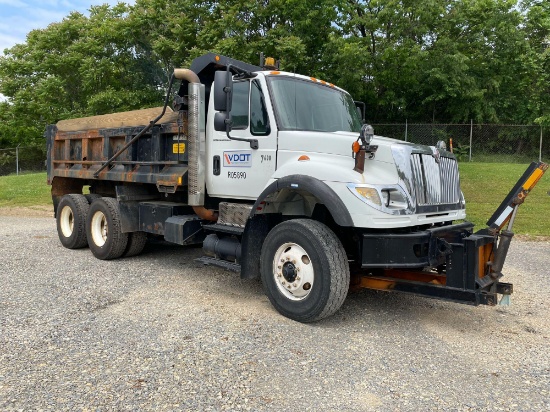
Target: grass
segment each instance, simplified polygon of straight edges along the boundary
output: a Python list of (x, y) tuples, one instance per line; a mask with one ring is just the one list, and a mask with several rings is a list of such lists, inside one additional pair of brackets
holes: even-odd
[[(459, 162), (462, 188), (467, 202), (467, 215), (469, 220), (476, 224), (476, 229), (484, 228), (487, 220), (494, 212), (526, 169), (528, 164)], [(46, 173), (14, 175), (0, 177), (0, 207), (27, 207), (51, 204), (50, 187), (46, 183)], [(550, 170), (541, 180), (527, 198), (524, 204), (520, 206), (514, 227), (514, 233), (530, 236), (550, 236)]]
[(50, 191), (51, 187), (47, 185), (47, 176), (44, 171), (43, 173), (26, 174), (18, 175), (0, 176), (0, 207), (29, 207), (39, 205), (48, 205), (52, 203)]
[[(469, 220), (475, 224), (477, 229), (483, 228), (488, 220), (527, 168), (528, 164), (494, 163), (477, 163), (460, 162), (459, 167), (461, 178), (461, 186), (465, 196), (467, 216)], [(533, 190), (527, 197), (524, 204), (520, 206), (514, 225), (513, 231), (518, 234), (530, 236), (550, 236), (550, 170), (542, 178)]]
[[(478, 163), (510, 163), (515, 164), (524, 163), (526, 167), (534, 158), (538, 159), (538, 153), (531, 156), (527, 155), (504, 154), (484, 153), (478, 153), (474, 152), (472, 156), (472, 161)], [(468, 162), (468, 154), (467, 154), (461, 158), (464, 161)], [(541, 160), (547, 162), (546, 156)]]

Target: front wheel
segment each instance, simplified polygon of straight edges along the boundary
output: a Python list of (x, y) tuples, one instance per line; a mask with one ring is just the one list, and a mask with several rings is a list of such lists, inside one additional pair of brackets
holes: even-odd
[(121, 225), (119, 208), (116, 199), (106, 197), (93, 200), (88, 215), (86, 231), (89, 247), (95, 257), (104, 260), (114, 259), (120, 257), (125, 251), (128, 241), (128, 234), (121, 231)]
[(345, 250), (336, 235), (325, 225), (317, 221), (306, 219), (296, 219), (281, 223), (270, 231), (263, 244), (261, 255), (261, 276), (265, 291), (273, 306), (284, 316), (300, 322), (313, 322), (334, 314), (342, 305), (349, 289), (350, 277), (349, 266)]

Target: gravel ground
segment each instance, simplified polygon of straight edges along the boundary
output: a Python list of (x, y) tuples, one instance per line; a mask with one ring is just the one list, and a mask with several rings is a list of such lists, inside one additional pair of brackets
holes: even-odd
[(513, 242), (506, 266), (507, 280), (514, 283), (515, 290), (510, 307), (473, 307), (399, 294), (365, 291), (351, 294), (338, 314), (328, 319), (311, 325), (298, 324), (279, 315), (270, 305), (258, 281), (241, 280), (235, 274), (196, 264), (201, 249), (179, 247), (160, 242), (148, 244), (144, 254), (133, 258), (110, 261), (96, 260), (87, 249), (72, 251), (62, 248), (57, 238), (54, 219), (0, 215), (0, 410), (298, 410), (325, 411), (413, 410), (550, 410), (550, 331), (548, 302), (550, 298), (550, 242)]

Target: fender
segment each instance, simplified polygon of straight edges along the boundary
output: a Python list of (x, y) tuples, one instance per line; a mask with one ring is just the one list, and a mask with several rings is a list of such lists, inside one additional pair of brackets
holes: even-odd
[(259, 258), (264, 240), (271, 228), (280, 222), (280, 217), (261, 214), (257, 212), (260, 205), (265, 199), (283, 189), (298, 190), (306, 191), (317, 198), (321, 203), (325, 205), (336, 223), (341, 226), (353, 227), (353, 222), (349, 212), (342, 201), (331, 188), (322, 181), (306, 175), (291, 175), (277, 180), (265, 188), (256, 201), (253, 207), (245, 228), (242, 240), (242, 245), (241, 278), (258, 278), (260, 273), (260, 260)]
[(345, 205), (338, 195), (327, 185), (323, 182), (310, 176), (304, 175), (290, 175), (277, 180), (265, 188), (256, 201), (252, 210), (250, 217), (251, 218), (255, 215), (261, 202), (265, 201), (267, 197), (283, 189), (296, 190), (300, 190), (305, 191), (316, 197), (321, 203), (325, 205), (336, 223), (341, 226), (348, 227), (353, 227), (353, 222), (349, 212)]

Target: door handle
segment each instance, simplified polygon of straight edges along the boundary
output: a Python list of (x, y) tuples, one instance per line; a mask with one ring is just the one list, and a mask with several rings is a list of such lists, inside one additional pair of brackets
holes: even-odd
[(220, 175), (221, 171), (221, 166), (220, 157), (219, 155), (215, 155), (213, 158), (213, 174), (217, 176)]

